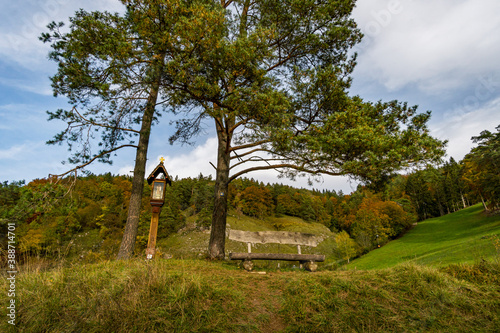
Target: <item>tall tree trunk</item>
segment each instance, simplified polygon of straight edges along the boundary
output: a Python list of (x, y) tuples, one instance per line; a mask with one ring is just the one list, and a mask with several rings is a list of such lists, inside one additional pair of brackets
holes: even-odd
[(467, 207), (464, 196), (461, 192), (462, 205), (463, 204), (464, 209), (467, 208)]
[(479, 193), (481, 200), (483, 206), (485, 211), (489, 211), (489, 210), (487, 206), (481, 193)]
[(225, 239), (227, 208), (227, 197), (229, 181), (230, 151), (231, 135), (227, 132), (228, 124), (224, 124), (222, 119), (216, 119), (216, 125), (218, 141), (217, 166), (215, 184), (215, 191), (214, 206), (208, 252), (210, 259), (224, 259), (225, 255)]
[(128, 259), (133, 255), (134, 251), (138, 228), (144, 184), (147, 155), (152, 123), (154, 116), (155, 108), (157, 101), (160, 83), (160, 75), (153, 85), (149, 94), (142, 120), (141, 128), (138, 147), (136, 152), (136, 156), (133, 180), (127, 220), (122, 240), (118, 254), (116, 259)]
[(440, 216), (444, 216), (445, 215), (443, 207), (440, 201), (438, 199), (438, 205), (440, 213)]

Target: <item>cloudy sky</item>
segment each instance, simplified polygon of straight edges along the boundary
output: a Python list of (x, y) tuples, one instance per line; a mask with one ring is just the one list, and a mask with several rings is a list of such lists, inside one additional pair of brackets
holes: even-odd
[[(449, 140), (448, 155), (459, 161), (473, 146), (470, 138), (486, 129), (493, 131), (500, 122), (500, 0), (359, 0), (353, 15), (365, 36), (364, 41), (354, 49), (358, 54), (358, 65), (353, 75), (354, 81), (351, 93), (372, 101), (397, 99), (419, 107), (421, 111), (431, 110), (433, 115), (429, 125), (432, 136)], [(121, 6), (118, 0), (17, 0), (3, 3), (0, 15), (0, 181), (29, 180), (67, 171), (71, 166), (60, 163), (69, 156), (65, 146), (48, 146), (44, 143), (65, 127), (63, 123), (55, 121), (47, 122), (46, 110), (53, 110), (67, 106), (65, 99), (52, 97), (49, 76), (56, 72), (56, 65), (47, 60), (48, 47), (37, 40), (49, 21), (65, 21), (78, 9), (120, 11)], [(148, 170), (154, 168), (160, 156), (165, 156), (167, 168), (171, 174), (182, 177), (213, 174), (213, 169), (208, 162), (215, 162), (216, 141), (213, 133), (207, 133), (193, 146), (168, 145), (167, 139), (172, 130), (167, 121), (154, 128), (149, 153)], [(119, 152), (112, 166), (97, 164), (88, 169), (95, 173), (109, 172), (127, 174), (133, 169), (134, 151)], [(357, 185), (339, 177), (326, 177), (313, 187), (340, 190), (350, 193)], [(274, 171), (247, 175), (266, 182), (287, 182), (276, 178)], [(290, 184), (300, 187), (308, 187), (305, 179)]]

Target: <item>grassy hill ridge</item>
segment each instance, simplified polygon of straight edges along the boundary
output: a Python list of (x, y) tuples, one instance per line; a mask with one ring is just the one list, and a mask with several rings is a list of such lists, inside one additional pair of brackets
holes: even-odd
[[(483, 216), (480, 207), (473, 207), (456, 213), (422, 222), (406, 235), (346, 266), (357, 270), (320, 271), (313, 273), (288, 268), (281, 271), (268, 267), (267, 272), (248, 273), (230, 261), (214, 262), (197, 259), (197, 246), (204, 249), (209, 233), (189, 228), (163, 241), (162, 245), (166, 252), (174, 253), (174, 259), (147, 261), (141, 258), (125, 261), (106, 261), (92, 264), (66, 263), (47, 271), (38, 266), (26, 267), (16, 278), (17, 298), (17, 327), (13, 327), (5, 320), (0, 323), (1, 332), (292, 332), (500, 332), (500, 260), (479, 260), (490, 254), (496, 259), (494, 238), (500, 233), (500, 216)], [(330, 236), (331, 232), (323, 226), (287, 217), (265, 221), (241, 216), (230, 216), (228, 221), (231, 228), (247, 230), (271, 230), (277, 227), (292, 231), (312, 231)], [(394, 267), (382, 269), (360, 270), (363, 261), (380, 267), (385, 265)], [(3, 292), (0, 296), (0, 304), (7, 304), (7, 295)], [(234, 251), (238, 245), (228, 241), (227, 248)], [(6, 318), (6, 307), (1, 307), (0, 315)], [(1, 287), (7, 288), (7, 280), (2, 278)], [(289, 251), (281, 246), (280, 251)]]
[[(357, 270), (388, 268), (406, 262), (436, 266), (444, 266), (455, 263), (474, 263), (482, 259), (495, 260), (500, 257), (500, 215), (486, 216), (483, 212), (480, 204), (454, 213), (420, 222), (417, 226), (400, 238), (392, 241), (379, 249), (373, 250), (364, 256), (353, 261), (343, 268)], [(334, 238), (335, 234), (321, 223), (307, 222), (297, 217), (284, 216), (279, 218), (269, 217), (262, 219), (246, 216), (232, 211), (228, 216), (228, 229), (255, 231), (278, 230), (314, 233), (324, 236), (325, 240), (315, 248), (302, 247), (303, 253), (325, 254), (327, 258), (325, 264), (320, 264), (320, 268), (335, 269), (338, 263), (343, 261), (335, 249)], [(209, 231), (199, 229), (194, 223), (196, 216), (189, 216), (187, 222), (187, 227), (168, 237), (159, 240), (157, 244), (161, 254), (173, 259), (192, 259), (205, 257), (209, 238)], [(91, 250), (99, 240), (95, 234), (87, 232), (76, 238), (74, 252), (82, 255), (87, 263), (106, 259), (101, 255), (93, 259)], [(276, 244), (256, 244), (252, 251), (262, 252), (296, 253), (296, 247)], [(226, 239), (226, 252), (247, 252), (246, 244)], [(271, 270), (277, 266), (277, 262), (263, 261), (257, 265)], [(141, 258), (143, 251), (139, 249), (137, 257)], [(286, 266), (290, 263), (282, 262), (281, 267)]]
[(486, 216), (481, 205), (476, 205), (441, 217), (430, 219), (420, 222), (411, 230), (402, 237), (387, 244), (381, 248), (370, 252), (364, 256), (353, 261), (347, 268), (354, 269), (378, 269), (391, 267), (406, 262), (436, 266), (444, 266), (457, 263), (473, 263), (485, 259), (500, 260), (500, 215)]
[[(373, 271), (269, 272), (264, 275), (247, 273), (226, 262), (210, 262), (203, 260), (174, 260), (147, 261), (143, 260), (117, 261), (58, 268), (50, 271), (19, 274), (17, 281), (17, 323), (16, 330), (3, 320), (0, 325), (1, 332), (245, 332), (413, 332), (417, 331), (436, 332), (500, 332), (500, 265), (486, 262), (475, 265), (455, 265), (442, 269), (408, 264), (389, 269)], [(1, 304), (7, 304), (3, 292), (0, 296)], [(0, 314), (5, 319), (6, 307), (1, 307)]]

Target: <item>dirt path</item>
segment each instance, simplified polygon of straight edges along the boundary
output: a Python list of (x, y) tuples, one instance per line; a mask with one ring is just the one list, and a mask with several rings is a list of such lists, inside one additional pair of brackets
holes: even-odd
[(276, 284), (278, 280), (274, 277), (277, 273), (270, 273), (262, 274), (245, 272), (244, 278), (247, 282), (246, 287), (243, 291), (246, 297), (250, 321), (255, 323), (260, 332), (266, 333), (275, 332), (282, 332), (287, 326), (279, 313), (281, 308), (281, 289)]

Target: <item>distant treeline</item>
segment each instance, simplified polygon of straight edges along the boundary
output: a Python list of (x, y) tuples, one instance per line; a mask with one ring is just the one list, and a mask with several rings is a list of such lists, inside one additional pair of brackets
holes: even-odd
[[(486, 211), (497, 211), (500, 207), (500, 125), (496, 133), (485, 131), (471, 139), (478, 144), (459, 164), (453, 158), (439, 167), (431, 167), (404, 175), (398, 175), (377, 186), (359, 186), (354, 193), (347, 195), (341, 192), (298, 189), (283, 184), (264, 184), (252, 179), (237, 179), (230, 184), (228, 194), (228, 203), (233, 214), (250, 216), (262, 219), (271, 216), (295, 216), (309, 222), (315, 222), (323, 224), (340, 235), (346, 245), (347, 258), (354, 253), (365, 253), (404, 233), (416, 221), (447, 214), (481, 201)], [(76, 236), (89, 231), (98, 232), (99, 244), (96, 250), (110, 257), (116, 254), (126, 221), (131, 189), (131, 177), (106, 174), (75, 178), (55, 179), (39, 179), (26, 184), (22, 181), (0, 184), (0, 243), (5, 251), (7, 242), (7, 227), (9, 222), (15, 222), (16, 251), (20, 254), (59, 256), (64, 255)], [(210, 227), (214, 195), (214, 180), (201, 174), (196, 178), (175, 178), (171, 187), (167, 187), (165, 204), (162, 209), (157, 238), (164, 238), (184, 227), (188, 217), (201, 228)], [(151, 215), (149, 200), (151, 188), (145, 181), (136, 249), (142, 250), (146, 245)]]
[[(476, 177), (470, 182), (473, 171), (469, 155), (467, 160), (457, 163), (452, 159), (439, 168), (430, 167), (407, 175), (398, 175), (377, 191), (361, 185), (354, 193), (347, 195), (341, 192), (300, 189), (280, 184), (264, 184), (252, 179), (237, 179), (229, 185), (228, 201), (233, 214), (264, 218), (271, 216), (294, 216), (310, 222), (318, 222), (337, 232), (345, 231), (356, 244), (357, 252), (364, 253), (402, 234), (416, 221), (449, 213), (481, 201), (490, 209), (498, 205), (498, 197), (492, 196)], [(100, 239), (99, 251), (110, 256), (116, 254), (126, 220), (131, 187), (131, 177), (106, 174), (67, 179), (57, 182), (53, 179), (35, 180), (26, 185), (22, 182), (0, 183), (0, 226), (2, 235), (6, 235), (7, 223), (15, 221), (19, 252), (31, 255), (59, 255), (77, 234), (91, 230), (98, 230)], [(193, 216), (198, 227), (209, 227), (213, 206), (214, 184), (213, 180), (200, 174), (197, 178), (174, 179), (172, 186), (167, 188), (165, 204), (162, 210), (158, 234), (158, 238), (164, 238), (184, 227), (188, 216)], [(145, 182), (137, 248), (142, 250), (146, 245), (151, 213), (149, 201), (150, 186)], [(490, 189), (495, 187), (490, 182), (486, 182)], [(5, 237), (1, 242), (5, 249)]]

